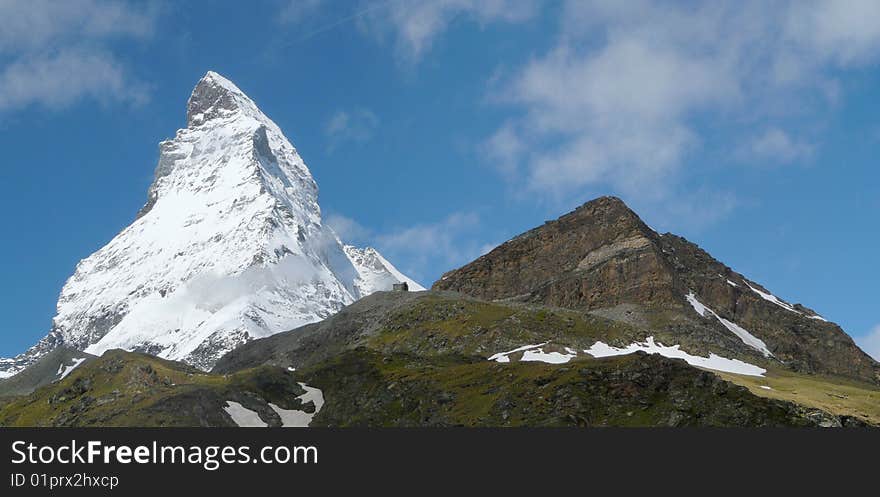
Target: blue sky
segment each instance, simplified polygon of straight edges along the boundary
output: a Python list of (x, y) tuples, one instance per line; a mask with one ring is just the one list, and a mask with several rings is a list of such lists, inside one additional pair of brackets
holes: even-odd
[(426, 284), (496, 244), (601, 194), (621, 195), (654, 229), (681, 234), (784, 299), (805, 304), (841, 325), (875, 356), (880, 356), (880, 309), (878, 305), (880, 176), (880, 4), (873, 1), (726, 2), (467, 0), (271, 0), (260, 2), (138, 2), (13, 0), (0, 3), (0, 18), (18, 20), (0, 27), (0, 215), (4, 329), (0, 342), (0, 356), (19, 353), (47, 332), (59, 290), (76, 265), (127, 225), (144, 202), (157, 157), (157, 143), (184, 125), (186, 99), (195, 83), (209, 69), (229, 77), (281, 126), (305, 159), (317, 181), (324, 215), (349, 242), (375, 245), (402, 270)]

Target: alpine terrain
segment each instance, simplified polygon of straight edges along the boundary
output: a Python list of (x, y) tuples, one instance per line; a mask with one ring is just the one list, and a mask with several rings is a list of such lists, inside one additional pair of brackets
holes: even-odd
[(844, 331), (807, 307), (787, 302), (718, 261), (691, 242), (671, 234), (657, 234), (619, 199), (604, 196), (507, 242), (464, 267), (445, 273), (428, 293), (378, 293), (357, 302), (324, 321), (243, 345), (220, 359), (213, 372), (228, 374), (268, 365), (294, 369), (299, 379), (323, 391), (325, 402), (313, 425), (498, 426), (573, 425), (855, 426), (880, 424), (880, 365), (859, 349)]
[(139, 351), (209, 369), (220, 356), (245, 342), (326, 318), (359, 298), (405, 280), (413, 290), (423, 288), (399, 272), (374, 249), (346, 246), (322, 221), (317, 186), (303, 160), (281, 130), (237, 86), (217, 73), (209, 72), (196, 84), (187, 104), (187, 128), (179, 130), (174, 138), (160, 143), (158, 163), (147, 201), (132, 223), (96, 253), (81, 261), (61, 291), (50, 333), (24, 354), (12, 359), (0, 359), (0, 377), (11, 376), (60, 346), (99, 355), (110, 349)]
[(602, 197), (512, 239), (461, 268), (447, 272), (427, 291), (409, 292), (400, 282), (424, 291), (373, 250), (345, 246), (321, 221), (315, 184), (299, 156), (277, 127), (230, 82), (210, 72), (197, 86), (189, 102), (188, 127), (164, 144), (149, 200), (135, 222), (79, 266), (62, 291), (52, 332), (33, 349), (6, 364), (6, 371), (25, 370), (0, 383), (0, 426), (738, 426), (880, 427), (880, 364), (864, 353), (840, 327), (804, 305), (786, 301), (679, 236), (654, 232), (620, 198)]
[[(802, 305), (788, 303), (678, 236), (651, 231), (619, 198), (603, 197), (515, 238), (465, 266), (445, 274), (428, 292), (380, 291), (357, 300), (323, 320), (244, 343), (217, 360), (210, 373), (144, 354), (112, 350), (31, 392), (4, 395), (0, 381), (0, 426), (705, 426), (880, 426), (880, 365), (865, 355), (839, 327)], [(368, 259), (384, 268), (382, 258), (370, 251)]]

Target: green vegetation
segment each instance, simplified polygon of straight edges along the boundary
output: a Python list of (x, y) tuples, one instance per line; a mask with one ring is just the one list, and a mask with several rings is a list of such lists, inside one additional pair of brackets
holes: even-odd
[(302, 373), (308, 383), (324, 390), (326, 405), (312, 424), (322, 426), (805, 426), (810, 424), (802, 411), (792, 404), (756, 397), (747, 390), (724, 381), (712, 374), (692, 368), (681, 362), (640, 354), (598, 360), (586, 359), (559, 366), (539, 363), (493, 363), (481, 358), (452, 355), (437, 356), (427, 359), (407, 354), (385, 355), (360, 347)]
[(62, 381), (44, 387), (27, 396), (8, 400), (5, 405), (0, 405), (0, 426), (222, 426), (230, 423), (221, 410), (227, 400), (235, 400), (254, 409), (268, 413), (267, 402), (272, 402), (284, 408), (302, 408), (296, 398), (304, 392), (290, 374), (280, 368), (260, 367), (225, 376), (208, 374), (180, 363), (168, 361), (144, 354), (111, 351), (92, 363), (77, 369)]
[(411, 305), (388, 316), (377, 333), (366, 342), (368, 348), (389, 352), (404, 352), (425, 355), (451, 353), (486, 356), (525, 345), (552, 340), (554, 345), (587, 348), (600, 339), (605, 341), (637, 336), (636, 331), (628, 325), (570, 310), (541, 308), (519, 304), (493, 303), (445, 296), (431, 295), (420, 299)]
[[(771, 369), (764, 378), (724, 373), (717, 373), (723, 378), (736, 384), (747, 387), (754, 394), (763, 397), (788, 401), (819, 409), (841, 416), (851, 416), (875, 425), (880, 425), (880, 387), (845, 378), (823, 375), (806, 375), (780, 369)], [(761, 388), (763, 386), (771, 389)]]
[[(570, 310), (468, 299), (452, 294), (432, 294), (408, 296), (402, 304), (389, 295), (368, 298), (311, 329), (306, 335), (284, 334), (241, 347), (242, 361), (222, 374), (208, 374), (188, 366), (147, 355), (114, 351), (78, 368), (61, 382), (53, 383), (29, 395), (0, 403), (0, 426), (228, 426), (232, 422), (222, 409), (231, 400), (257, 412), (271, 426), (280, 426), (280, 418), (268, 405), (269, 401), (285, 409), (310, 410), (296, 398), (304, 392), (298, 381), (323, 390), (325, 405), (312, 421), (315, 426), (858, 426), (863, 422), (880, 425), (880, 392), (876, 387), (830, 377), (808, 376), (783, 370), (771, 370), (764, 379), (699, 370), (681, 361), (640, 353), (596, 360), (584, 354), (563, 365), (519, 361), (515, 354), (507, 364), (488, 361), (487, 356), (529, 344), (552, 342), (546, 349), (570, 347), (582, 350), (597, 341), (630, 343), (646, 333), (638, 326)], [(298, 367), (295, 373), (287, 371), (288, 364)]]

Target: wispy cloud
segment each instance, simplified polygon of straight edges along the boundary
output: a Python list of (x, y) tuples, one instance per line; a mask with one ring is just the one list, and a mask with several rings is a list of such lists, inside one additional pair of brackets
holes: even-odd
[(815, 148), (813, 144), (795, 138), (782, 129), (772, 127), (759, 134), (752, 137), (742, 151), (742, 158), (746, 161), (757, 161), (771, 165), (792, 163), (807, 160), (812, 156)]
[(420, 224), (380, 234), (375, 237), (375, 243), (380, 250), (393, 260), (399, 260), (404, 267), (423, 280), (427, 277), (429, 269), (444, 271), (457, 267), (479, 256), (485, 248), (484, 242), (480, 241), (480, 219), (477, 214), (470, 212), (457, 212), (437, 222)]
[(0, 3), (0, 18), (8, 20), (0, 32), (0, 54), (6, 54), (5, 63), (0, 64), (0, 110), (12, 110), (32, 105), (40, 105), (53, 109), (61, 108), (83, 98), (90, 98), (102, 102), (142, 103), (148, 98), (147, 85), (131, 77), (125, 66), (113, 53), (109, 46), (111, 41), (118, 39), (144, 40), (152, 35), (159, 10), (151, 6), (102, 0), (72, 0), (61, 2), (46, 0), (8, 0)]
[(492, 101), (521, 115), (501, 125), (486, 141), (485, 148), (507, 174), (519, 179), (523, 190), (556, 200), (577, 196), (589, 187), (662, 203), (682, 203), (683, 180), (694, 175), (689, 168), (702, 167), (691, 160), (704, 144), (701, 123), (714, 121), (744, 132), (759, 123), (767, 131), (751, 139), (748, 150), (763, 160), (787, 163), (809, 158), (815, 145), (794, 137), (779, 124), (811, 114), (811, 108), (833, 99), (839, 90), (834, 72), (875, 62), (880, 54), (880, 25), (865, 20), (876, 18), (880, 4), (871, 1), (839, 2), (817, 0), (784, 2), (729, 1), (686, 4), (649, 0), (630, 2), (572, 0), (565, 2), (557, 44), (545, 53), (535, 56), (492, 89)]
[(384, 3), (384, 8), (371, 10), (359, 18), (359, 24), (365, 32), (381, 39), (390, 39), (398, 56), (408, 62), (416, 62), (430, 50), (434, 42), (455, 20), (469, 20), (483, 25), (497, 22), (506, 23), (518, 23), (531, 19), (538, 11), (540, 4), (539, 0), (393, 0)]
[(283, 23), (298, 23), (316, 14), (326, 2), (326, 0), (287, 0), (283, 4), (279, 13), (278, 20)]
[(108, 54), (92, 51), (66, 50), (54, 54), (30, 57), (26, 60), (18, 60), (5, 67), (0, 74), (0, 111), (25, 107), (32, 104), (39, 104), (51, 109), (60, 109), (82, 98), (88, 97), (101, 102), (113, 101), (136, 104), (142, 104), (147, 100), (148, 94), (144, 84), (134, 81), (129, 81), (121, 64)]
[(880, 325), (878, 325), (865, 335), (860, 337), (856, 337), (856, 339), (863, 350), (874, 358), (875, 360), (880, 361)]
[(325, 217), (324, 222), (327, 225), (339, 236), (342, 241), (348, 244), (359, 244), (368, 240), (371, 235), (371, 231), (350, 217), (335, 213), (332, 213)]
[(379, 118), (373, 112), (368, 109), (362, 108), (357, 108), (348, 111), (340, 110), (334, 113), (327, 121), (325, 125), (325, 134), (327, 137), (330, 150), (345, 142), (364, 143), (370, 140), (379, 124)]
[(480, 217), (474, 212), (456, 212), (440, 220), (380, 231), (368, 229), (353, 219), (336, 213), (328, 216), (325, 222), (334, 229), (344, 242), (375, 247), (395, 265), (410, 276), (430, 284), (427, 280), (446, 270), (452, 269), (470, 261), (489, 251), (497, 245), (493, 243), (487, 243), (482, 232)]

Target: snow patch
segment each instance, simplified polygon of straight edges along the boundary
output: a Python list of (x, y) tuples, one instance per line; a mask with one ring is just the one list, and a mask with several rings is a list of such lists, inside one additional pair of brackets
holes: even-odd
[(488, 360), (503, 363), (510, 363), (510, 358), (509, 356), (518, 352), (524, 352), (519, 362), (541, 362), (553, 364), (560, 364), (567, 363), (578, 355), (577, 351), (569, 347), (564, 347), (565, 353), (553, 351), (547, 352), (542, 348), (550, 342), (545, 342), (540, 344), (523, 346), (509, 351), (495, 354), (489, 357)]
[(761, 352), (766, 357), (771, 357), (773, 356), (764, 342), (740, 326), (733, 322), (723, 318), (712, 310), (701, 303), (697, 299), (692, 291), (685, 297), (700, 316), (705, 317), (707, 313), (711, 314), (729, 330), (742, 340), (747, 345)]
[[(298, 410), (285, 410), (272, 403), (268, 404), (270, 408), (276, 412), (281, 419), (283, 427), (308, 427), (314, 417), (322, 408), (324, 404), (324, 398), (321, 390), (300, 382), (298, 383), (306, 392), (296, 398), (304, 404), (311, 402), (316, 406), (314, 412), (310, 413)], [(239, 427), (268, 427), (267, 423), (262, 420), (257, 412), (246, 408), (234, 401), (227, 401), (227, 406), (223, 408)]]
[(55, 381), (61, 381), (86, 360), (86, 358), (73, 358), (73, 364), (69, 366), (63, 365), (65, 364), (60, 364), (59, 369), (56, 374), (61, 376)]
[(237, 426), (242, 427), (267, 427), (267, 423), (262, 420), (256, 412), (246, 408), (239, 403), (232, 401), (227, 401), (227, 406), (222, 409), (233, 419)]
[(762, 368), (737, 359), (729, 359), (713, 354), (708, 357), (704, 357), (692, 355), (680, 349), (680, 345), (666, 346), (655, 342), (652, 335), (643, 342), (634, 343), (622, 348), (616, 348), (602, 342), (598, 341), (589, 348), (584, 351), (596, 358), (631, 354), (641, 350), (650, 354), (658, 354), (664, 357), (682, 359), (692, 366), (713, 370), (753, 376), (763, 376), (766, 370)]
[(746, 284), (752, 291), (756, 293), (765, 300), (773, 303), (787, 310), (798, 314), (802, 314), (802, 313), (789, 304), (776, 297), (774, 294), (766, 293), (746, 283)]
[(553, 364), (561, 364), (569, 362), (573, 358), (577, 356), (577, 354), (567, 353), (565, 354), (557, 352), (545, 352), (541, 349), (534, 350), (526, 350), (520, 360), (524, 362), (541, 362)]
[(493, 355), (488, 358), (489, 361), (493, 361), (501, 363), (506, 363), (510, 362), (509, 355), (519, 352), (537, 348), (541, 347), (545, 345), (550, 342), (544, 342), (540, 344), (522, 346), (506, 352), (497, 353)]
[(766, 390), (773, 390), (770, 386), (762, 385), (761, 384), (760, 388)]
[(314, 417), (322, 409), (324, 402), (323, 392), (320, 389), (314, 388), (300, 382), (299, 385), (307, 392), (296, 398), (305, 404), (313, 401), (315, 408), (314, 412), (310, 413), (298, 410), (288, 410), (282, 409), (276, 405), (271, 403), (268, 404), (281, 418), (283, 427), (308, 427)]

